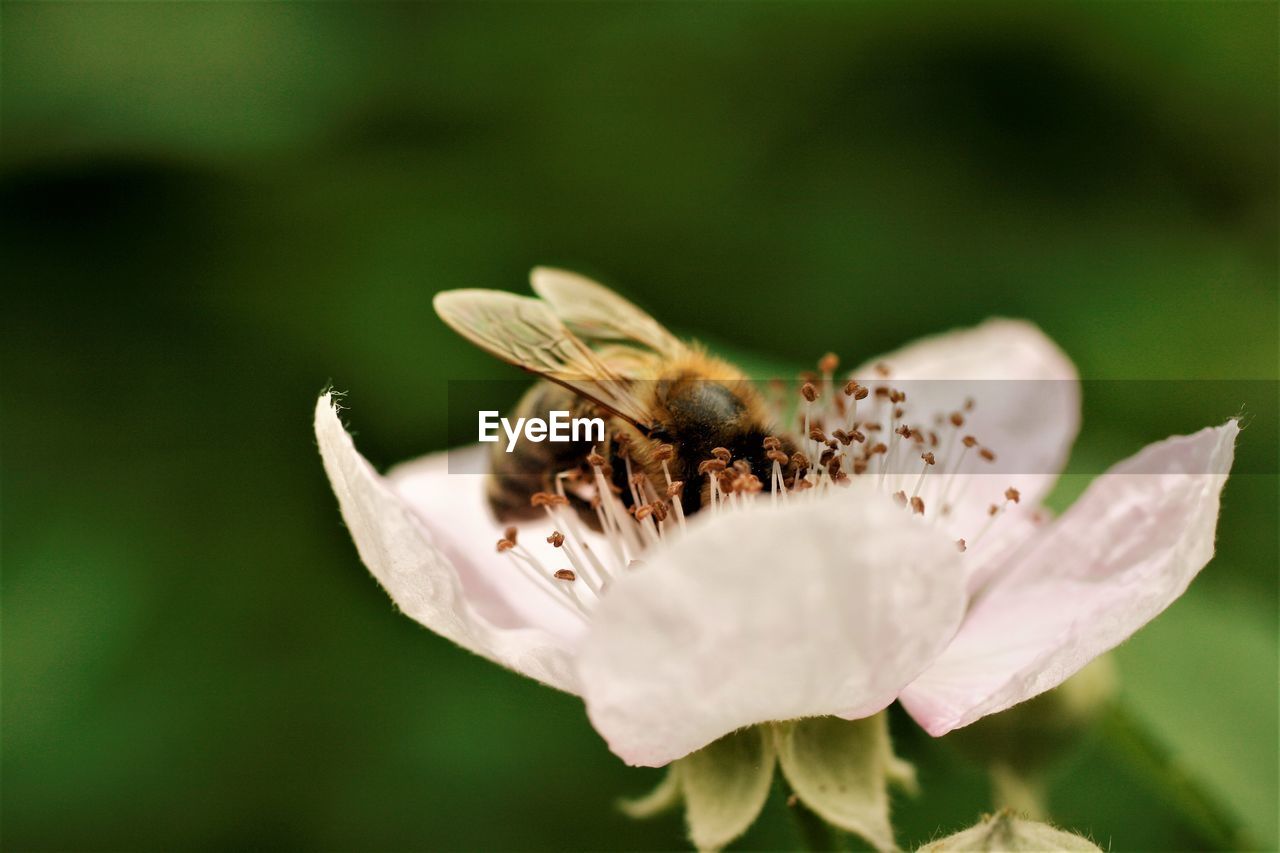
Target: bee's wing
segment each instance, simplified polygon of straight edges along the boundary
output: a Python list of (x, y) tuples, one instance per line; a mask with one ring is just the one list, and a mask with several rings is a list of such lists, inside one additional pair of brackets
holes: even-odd
[(611, 367), (569, 330), (548, 304), (536, 299), (493, 290), (466, 289), (441, 292), (433, 300), (435, 310), (442, 320), (461, 335), (496, 357), (564, 386), (642, 428), (652, 427), (651, 419), (643, 400), (637, 397), (630, 379)]
[(677, 355), (685, 352), (685, 345), (650, 315), (604, 286), (576, 273), (545, 267), (536, 267), (531, 272), (532, 289), (548, 303), (565, 323), (576, 333), (589, 340), (637, 342), (663, 355)]

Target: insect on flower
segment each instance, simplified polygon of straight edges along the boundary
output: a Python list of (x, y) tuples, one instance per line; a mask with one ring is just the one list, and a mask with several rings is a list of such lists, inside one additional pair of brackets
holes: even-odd
[[(610, 292), (559, 272), (537, 284), (547, 303), (505, 296), (495, 315), (492, 297), (444, 306), (442, 313), (471, 337), (553, 381), (530, 396), (568, 389), (615, 423), (610, 447), (538, 463), (539, 485), (520, 507), (482, 447), (451, 451), (457, 475), (443, 453), (379, 474), (358, 454), (327, 393), (317, 402), (315, 426), (324, 465), (361, 558), (406, 615), (467, 649), (584, 700), (592, 724), (629, 764), (666, 765), (746, 725), (816, 716), (869, 717), (896, 700), (932, 735), (941, 735), (1049, 690), (1136, 631), (1176, 599), (1212, 556), (1220, 496), (1233, 460), (1237, 421), (1160, 441), (1106, 472), (1057, 520), (1039, 505), (1067, 459), (1080, 422), (1080, 389), (1074, 366), (1052, 341), (1030, 323), (1001, 319), (917, 342), (839, 376), (832, 357), (787, 397), (795, 412), (739, 420), (742, 443), (690, 440), (655, 411), (653, 398), (632, 399), (638, 377), (662, 376), (676, 343), (645, 314), (612, 296), (557, 304), (548, 280), (576, 294)], [(606, 382), (596, 388), (600, 367), (577, 371), (597, 357), (580, 336), (613, 347), (624, 332), (652, 367), (624, 369), (610, 356)], [(533, 316), (511, 343), (495, 332)]]

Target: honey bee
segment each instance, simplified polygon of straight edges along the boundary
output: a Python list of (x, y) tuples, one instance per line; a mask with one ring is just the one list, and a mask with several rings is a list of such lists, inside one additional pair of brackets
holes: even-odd
[[(433, 299), (436, 312), (447, 325), (488, 353), (541, 377), (517, 403), (517, 416), (546, 418), (551, 411), (570, 411), (574, 417), (602, 417), (607, 425), (604, 448), (584, 442), (520, 442), (511, 454), (495, 444), (490, 466), (489, 503), (500, 520), (517, 519), (542, 512), (530, 505), (534, 494), (553, 490), (555, 478), (577, 470), (576, 482), (589, 482), (588, 458), (612, 479), (612, 489), (627, 507), (678, 501), (684, 515), (695, 513), (711, 500), (711, 480), (705, 475), (731, 466), (738, 475), (768, 481), (777, 461), (793, 477), (791, 440), (775, 437), (771, 417), (756, 388), (738, 368), (673, 335), (650, 315), (606, 287), (578, 274), (538, 267), (531, 274), (532, 288), (540, 299), (478, 288), (441, 292)], [(587, 522), (598, 526), (588, 498), (576, 493), (574, 503)]]

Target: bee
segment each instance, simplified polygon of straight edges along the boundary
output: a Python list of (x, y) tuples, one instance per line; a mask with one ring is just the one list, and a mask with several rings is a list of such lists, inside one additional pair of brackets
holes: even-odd
[[(606, 442), (602, 449), (585, 442), (520, 442), (511, 454), (496, 444), (492, 454), (487, 499), (500, 520), (513, 520), (541, 513), (530, 505), (535, 493), (553, 491), (556, 477), (569, 473), (571, 482), (590, 483), (589, 457), (611, 478), (611, 487), (626, 507), (677, 500), (684, 515), (695, 513), (711, 501), (711, 479), (704, 474), (731, 466), (738, 475), (751, 475), (767, 483), (783, 458), (786, 477), (795, 477), (790, 439), (775, 437), (772, 418), (754, 385), (738, 368), (707, 353), (701, 346), (680, 340), (646, 312), (599, 283), (567, 271), (535, 267), (530, 282), (539, 299), (486, 289), (445, 290), (434, 297), (435, 311), (448, 326), (485, 351), (541, 378), (517, 403), (517, 416), (547, 418), (551, 411), (570, 411), (573, 417), (601, 417), (606, 423)], [(597, 527), (597, 516), (580, 490), (572, 499), (585, 521)]]

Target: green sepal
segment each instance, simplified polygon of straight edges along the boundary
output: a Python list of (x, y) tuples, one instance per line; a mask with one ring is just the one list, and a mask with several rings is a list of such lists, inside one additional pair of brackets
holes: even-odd
[(774, 740), (765, 726), (754, 726), (730, 734), (678, 761), (672, 767), (672, 776), (676, 777), (686, 805), (686, 824), (690, 840), (698, 850), (718, 850), (745, 832), (758, 817), (769, 795), (775, 764)]
[(622, 812), (633, 819), (642, 820), (658, 816), (675, 808), (681, 802), (681, 789), (678, 775), (673, 767), (668, 769), (662, 780), (652, 791), (634, 798), (619, 798), (617, 805)]
[(859, 836), (879, 850), (897, 849), (889, 819), (888, 782), (914, 784), (914, 773), (905, 771), (906, 764), (893, 755), (889, 739), (886, 714), (881, 713), (865, 719), (850, 721), (835, 717), (818, 717), (774, 724), (776, 747), (780, 766), (796, 796), (811, 810), (828, 823)]
[(917, 853), (1006, 853), (1018, 853), (1022, 851), (1041, 853), (1060, 851), (1067, 853), (1101, 853), (1100, 848), (1081, 836), (1058, 829), (1048, 824), (1016, 817), (1010, 810), (1003, 810), (994, 815), (988, 816), (972, 827), (919, 848)]

